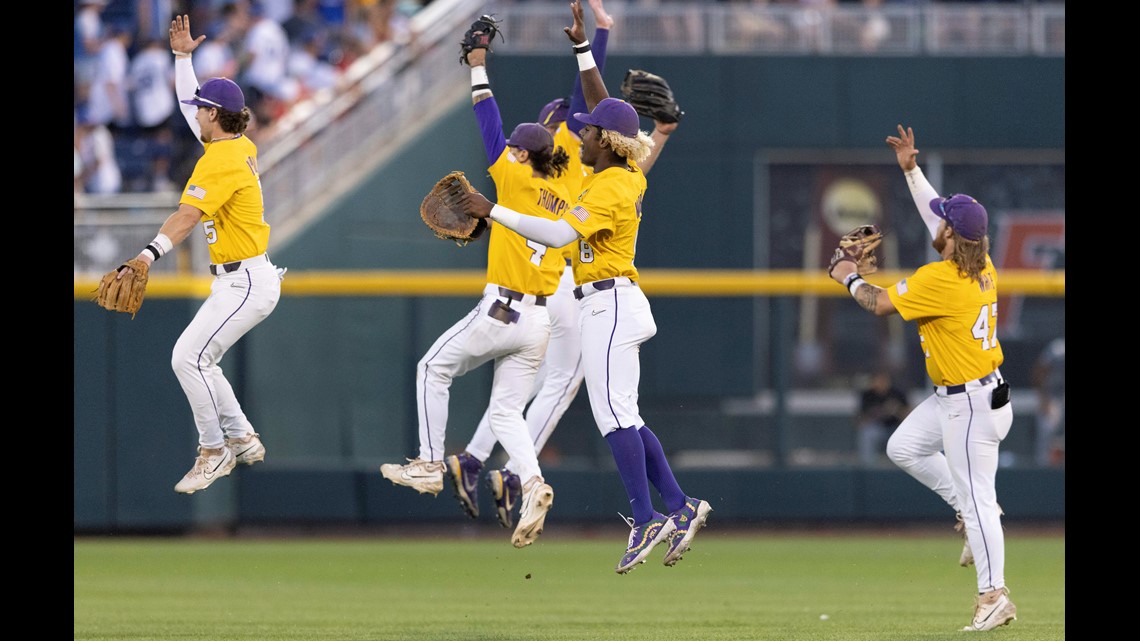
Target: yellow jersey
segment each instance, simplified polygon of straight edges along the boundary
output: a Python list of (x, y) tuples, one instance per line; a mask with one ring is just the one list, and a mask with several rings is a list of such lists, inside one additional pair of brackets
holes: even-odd
[[(556, 292), (565, 263), (564, 254), (557, 248), (549, 248), (533, 240), (529, 240), (503, 225), (495, 225), (490, 234), (488, 252), (487, 281), (526, 294), (549, 296)], [(551, 179), (535, 178), (531, 166), (515, 162), (510, 156), (510, 148), (506, 147), (488, 171), (495, 184), (498, 204), (519, 212), (553, 220), (557, 219), (569, 209), (570, 195), (565, 185)]]
[(199, 158), (180, 200), (180, 204), (187, 204), (203, 211), (203, 227), (212, 263), (221, 264), (250, 258), (267, 252), (270, 226), (265, 222), (263, 196), (257, 166), (257, 148), (245, 135), (236, 138), (206, 143), (204, 154)]
[(916, 321), (928, 375), (936, 386), (958, 385), (981, 378), (998, 368), (1004, 360), (1003, 351), (996, 336), (997, 318), (997, 273), (989, 256), (978, 282), (959, 275), (956, 264), (947, 260), (921, 266), (913, 275), (886, 289), (891, 301), (904, 319)]
[(626, 166), (610, 167), (599, 173), (592, 173), (583, 178), (582, 191), (573, 208), (562, 217), (581, 235), (573, 257), (573, 270), (575, 282), (579, 284), (620, 276), (625, 276), (637, 281), (638, 273), (634, 265), (637, 236), (642, 214), (641, 207), (647, 184), (645, 175), (632, 159)]

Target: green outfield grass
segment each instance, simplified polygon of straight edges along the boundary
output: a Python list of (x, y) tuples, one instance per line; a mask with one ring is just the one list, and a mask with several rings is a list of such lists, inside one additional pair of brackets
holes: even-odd
[[(661, 565), (664, 549), (655, 550), (649, 562), (622, 577), (612, 571), (626, 543), (621, 532), (579, 536), (547, 534), (529, 549), (512, 549), (508, 535), (428, 540), (386, 537), (165, 539), (76, 538), (74, 545), (74, 637), (75, 641), (195, 639), (269, 641), (380, 640), (406, 641), (573, 640), (828, 640), (863, 641), (962, 639), (973, 609), (974, 570), (957, 567), (960, 540), (951, 533), (927, 534), (904, 531), (862, 532), (850, 534), (717, 532), (712, 522), (674, 569)], [(1065, 639), (1065, 550), (1063, 533), (1021, 535), (1008, 531), (1006, 576), (1020, 619), (987, 635), (1004, 641)]]

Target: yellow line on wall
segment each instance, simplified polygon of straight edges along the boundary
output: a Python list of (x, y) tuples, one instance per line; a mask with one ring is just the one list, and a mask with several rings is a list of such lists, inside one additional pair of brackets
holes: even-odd
[[(485, 283), (485, 270), (406, 270), (288, 271), (282, 284), (282, 295), (307, 297), (380, 296), (479, 296)], [(640, 269), (640, 284), (649, 296), (700, 297), (735, 297), (801, 295), (848, 296), (847, 291), (822, 272), (795, 270), (694, 270)], [(1004, 295), (1023, 295), (1049, 297), (1065, 297), (1065, 271), (999, 270), (999, 291)], [(147, 296), (157, 298), (204, 298), (208, 295), (213, 276), (200, 276), (153, 274), (148, 283)], [(98, 277), (75, 275), (75, 300), (91, 300), (98, 286)], [(882, 287), (887, 287), (910, 275), (910, 271), (881, 271), (868, 276), (867, 281)]]

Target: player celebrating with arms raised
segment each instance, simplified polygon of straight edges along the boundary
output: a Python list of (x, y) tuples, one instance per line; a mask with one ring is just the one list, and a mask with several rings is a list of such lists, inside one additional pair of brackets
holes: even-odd
[(941, 198), (916, 164), (913, 129), (898, 126), (899, 136), (886, 139), (906, 177), (914, 201), (942, 259), (919, 268), (913, 275), (885, 289), (867, 283), (856, 271), (862, 249), (837, 249), (828, 274), (846, 287), (861, 307), (880, 317), (897, 313), (907, 320), (916, 320), (927, 371), (936, 391), (908, 414), (888, 441), (887, 452), (890, 459), (960, 512), (975, 559), (978, 593), (974, 616), (966, 631), (988, 631), (1016, 619), (1016, 607), (1010, 600), (1004, 577), (1005, 546), (996, 491), (999, 444), (1009, 432), (1013, 418), (1008, 386), (998, 369), (1005, 357), (995, 334), (997, 315), (997, 273), (988, 254), (988, 216), (984, 207), (970, 196), (959, 194)]
[[(174, 212), (165, 221), (154, 240), (130, 262), (144, 264), (143, 271), (185, 239), (201, 222), (211, 257), (210, 271), (215, 277), (209, 295), (176, 342), (171, 359), (172, 368), (190, 404), (199, 436), (198, 458), (174, 488), (176, 492), (190, 494), (207, 488), (216, 480), (230, 474), (236, 464), (252, 464), (264, 460), (266, 450), (239, 403), (219, 364), (228, 349), (274, 310), (280, 298), (283, 271), (273, 266), (267, 254), (270, 226), (265, 222), (263, 197), (258, 171), (256, 146), (244, 134), (252, 116), (239, 86), (228, 78), (214, 77), (199, 86), (190, 55), (207, 36), (191, 37), (188, 15), (175, 17), (169, 30), (170, 44), (176, 59), (176, 90), (185, 120), (205, 148)], [(123, 278), (126, 267), (120, 268), (118, 278)]]
[[(463, 209), (476, 218), (489, 218), (551, 248), (577, 242), (572, 265), (576, 286), (573, 296), (580, 301), (580, 330), (585, 381), (595, 422), (609, 445), (628, 495), (633, 515), (627, 521), (631, 528), (626, 550), (615, 570), (622, 575), (643, 562), (658, 543), (670, 541), (663, 563), (670, 567), (680, 560), (712, 510), (708, 502), (687, 496), (675, 479), (660, 443), (641, 418), (637, 402), (640, 373), (639, 346), (657, 333), (648, 299), (637, 285), (638, 273), (634, 265), (635, 245), (641, 218), (641, 205), (647, 183), (638, 163), (648, 157), (653, 143), (648, 134), (640, 131), (638, 115), (629, 103), (609, 97), (584, 35), (583, 10), (578, 0), (571, 3), (574, 25), (564, 29), (574, 46), (589, 112), (573, 115), (583, 124), (581, 158), (583, 165), (593, 168), (573, 209), (553, 222), (492, 203), (476, 191), (461, 197)], [(650, 482), (658, 489), (669, 515), (654, 510), (649, 491)]]
[[(441, 335), (419, 362), (416, 371), (420, 443), (418, 457), (405, 464), (383, 464), (380, 472), (392, 482), (434, 495), (442, 490), (446, 466), (443, 455), (448, 413), (449, 388), (453, 380), (492, 359), (495, 365), (488, 414), (489, 428), (517, 466), (522, 496), (519, 521), (511, 540), (518, 549), (532, 544), (543, 531), (545, 517), (553, 503), (553, 488), (545, 481), (522, 413), (549, 342), (550, 322), (546, 299), (556, 291), (564, 262), (559, 251), (533, 243), (510, 229), (493, 229), (489, 238), (487, 280), (482, 300), (470, 313)], [(486, 67), (487, 48), (497, 30), (494, 19), (484, 15), (467, 31), (462, 48), (463, 61), (471, 67), (472, 106), (482, 137), (490, 174), (500, 198), (551, 222), (569, 207), (570, 193), (557, 179), (565, 172), (570, 161), (565, 150), (555, 146), (551, 133), (538, 123), (520, 123), (505, 139), (498, 104), (492, 93)]]

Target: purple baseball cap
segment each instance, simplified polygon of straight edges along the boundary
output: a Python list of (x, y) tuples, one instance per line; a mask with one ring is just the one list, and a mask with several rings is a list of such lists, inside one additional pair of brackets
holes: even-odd
[(540, 112), (537, 121), (544, 126), (553, 126), (566, 120), (568, 116), (569, 106), (569, 101), (564, 98), (558, 98), (546, 104)]
[(639, 117), (633, 106), (622, 100), (609, 97), (598, 103), (590, 113), (577, 113), (573, 116), (582, 123), (613, 131), (627, 137), (636, 137), (639, 130)]
[(988, 226), (988, 214), (984, 207), (972, 197), (964, 194), (957, 194), (944, 198), (937, 198), (930, 201), (929, 205), (934, 214), (946, 221), (949, 227), (964, 238), (975, 241), (980, 240), (986, 235)]
[(231, 80), (221, 77), (216, 77), (208, 80), (199, 87), (195, 93), (195, 98), (181, 100), (183, 104), (217, 108), (232, 112), (241, 112), (245, 105), (244, 96), (239, 86)]
[(532, 152), (553, 148), (554, 143), (552, 135), (543, 125), (536, 123), (522, 123), (517, 126), (506, 141), (507, 146), (521, 148)]

